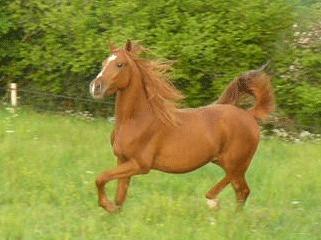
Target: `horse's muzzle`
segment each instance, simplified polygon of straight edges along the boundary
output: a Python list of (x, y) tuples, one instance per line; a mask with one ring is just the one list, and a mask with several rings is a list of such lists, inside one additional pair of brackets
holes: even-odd
[(91, 94), (93, 98), (100, 98), (100, 97), (102, 94), (102, 84), (100, 83), (96, 83), (96, 80), (94, 80), (90, 83), (89, 88), (90, 94)]

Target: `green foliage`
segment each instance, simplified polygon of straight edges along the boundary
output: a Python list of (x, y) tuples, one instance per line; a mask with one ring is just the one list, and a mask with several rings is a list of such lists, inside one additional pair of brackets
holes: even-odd
[(282, 66), (279, 66), (277, 76), (278, 76), (276, 89), (278, 94), (278, 107), (289, 117), (306, 126), (311, 126), (311, 129), (320, 129), (321, 125), (321, 87), (321, 76), (320, 72), (321, 64), (321, 56), (320, 52), (321, 44), (321, 29), (320, 25), (321, 19), (321, 4), (317, 3), (308, 7), (303, 6), (298, 9), (299, 16), (308, 16), (300, 21), (296, 20), (293, 26), (293, 36), (289, 37), (290, 44), (288, 50), (288, 56), (283, 58)]
[[(69, 0), (54, 1), (40, 0), (25, 1), (19, 0), (2, 0), (0, 18), (0, 64), (1, 86), (13, 81), (18, 82), (20, 86), (39, 89), (48, 92), (88, 97), (88, 83), (98, 72), (102, 61), (108, 54), (107, 45), (108, 39), (122, 45), (127, 39), (141, 40), (144, 45), (151, 48), (155, 57), (171, 59), (177, 61), (174, 66), (173, 81), (187, 96), (187, 105), (198, 106), (214, 101), (231, 79), (245, 71), (258, 67), (270, 59), (274, 62), (273, 70), (277, 74), (274, 83), (282, 112), (298, 121), (307, 123), (307, 117), (297, 108), (297, 114), (292, 112), (292, 104), (298, 97), (297, 82), (300, 76), (305, 76), (304, 82), (308, 88), (320, 84), (320, 54), (317, 50), (320, 46), (320, 40), (315, 39), (315, 44), (301, 47), (297, 43), (298, 38), (293, 35), (297, 30), (292, 27), (296, 23), (301, 32), (308, 31), (313, 27), (311, 23), (320, 21), (321, 17), (318, 4), (313, 1), (292, 1), (276, 0), (272, 1), (260, 0), (234, 0), (230, 1), (220, 0), (203, 1), (199, 0), (184, 0), (121, 1), (99, 0), (95, 1)], [(295, 63), (299, 65), (294, 78), (288, 68)], [(298, 23), (297, 19), (305, 19)]]
[[(113, 127), (100, 119), (88, 123), (74, 118), (28, 112), (19, 112), (17, 116), (0, 111), (0, 239), (90, 239), (149, 240), (153, 239), (198, 240), (216, 239), (221, 240), (265, 240), (304, 239), (315, 240), (320, 239), (321, 231), (320, 225), (321, 219), (320, 211), (321, 185), (320, 175), (321, 161), (320, 144), (308, 142), (299, 144), (292, 144), (273, 139), (263, 141), (248, 173), (247, 177), (252, 191), (245, 208), (243, 212), (235, 213), (235, 196), (231, 187), (227, 187), (221, 194), (221, 209), (217, 212), (208, 209), (204, 194), (223, 177), (223, 171), (216, 166), (209, 164), (194, 172), (182, 175), (168, 174), (152, 171), (147, 175), (133, 177), (127, 201), (122, 211), (118, 214), (111, 215), (104, 212), (97, 204), (97, 195), (94, 182), (97, 175), (104, 170), (113, 168), (116, 164), (107, 136)], [(115, 192), (115, 182), (111, 181), (106, 188), (112, 200)]]

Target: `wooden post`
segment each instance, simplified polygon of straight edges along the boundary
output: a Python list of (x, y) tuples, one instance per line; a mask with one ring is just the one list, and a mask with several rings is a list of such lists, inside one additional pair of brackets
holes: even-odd
[(15, 83), (11, 83), (10, 86), (10, 90), (11, 102), (11, 106), (14, 108), (16, 108), (17, 104), (17, 84)]

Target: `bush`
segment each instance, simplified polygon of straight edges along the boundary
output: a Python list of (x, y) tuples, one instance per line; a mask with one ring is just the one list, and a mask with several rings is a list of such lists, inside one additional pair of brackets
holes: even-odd
[[(127, 38), (141, 40), (145, 46), (150, 47), (156, 57), (177, 60), (173, 74), (173, 81), (187, 96), (187, 105), (198, 106), (214, 101), (229, 81), (242, 72), (258, 67), (268, 60), (273, 60), (276, 76), (274, 83), (282, 112), (303, 122), (309, 123), (303, 116), (314, 107), (307, 107), (304, 111), (298, 108), (293, 112), (295, 102), (303, 87), (316, 89), (321, 77), (317, 70), (320, 66), (320, 56), (310, 47), (301, 50), (294, 42), (298, 39), (293, 35), (297, 30), (293, 28), (297, 14), (305, 15), (306, 11), (314, 8), (313, 16), (318, 16), (317, 3), (311, 7), (310, 3), (304, 2), (304, 7), (282, 0), (269, 1), (261, 0), (233, 0), (229, 1), (219, 0), (204, 1), (198, 0), (162, 0), (145, 2), (137, 0), (129, 1), (111, 1), (107, 0), (89, 1), (78, 0), (70, 1), (65, 0), (59, 1), (34, 0), (30, 1), (13, 0), (9, 1), (5, 0), (1, 6), (0, 40), (2, 45), (0, 55), (0, 73), (3, 77), (1, 85), (14, 81), (24, 88), (34, 88), (53, 93), (88, 97), (88, 83), (100, 69), (102, 60), (108, 55), (107, 45), (108, 39), (122, 44)], [(288, 77), (292, 74), (289, 68), (297, 58), (301, 60), (298, 74), (314, 77), (313, 85), (308, 79), (303, 79), (304, 85), (292, 84), (295, 80)], [(313, 111), (314, 116), (320, 116), (318, 111)], [(299, 97), (303, 102), (308, 99)]]

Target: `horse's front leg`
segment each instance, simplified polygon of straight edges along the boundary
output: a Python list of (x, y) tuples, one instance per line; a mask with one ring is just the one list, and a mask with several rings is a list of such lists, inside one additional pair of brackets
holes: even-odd
[(98, 191), (99, 205), (109, 212), (114, 212), (118, 210), (118, 207), (113, 204), (108, 198), (105, 192), (105, 184), (112, 180), (117, 179), (123, 179), (130, 178), (131, 176), (140, 174), (144, 172), (138, 164), (134, 160), (130, 160), (125, 162), (121, 164), (116, 168), (112, 170), (103, 172), (97, 179), (96, 182), (97, 189)]
[[(122, 178), (118, 180), (118, 183), (116, 195), (115, 202), (117, 206), (121, 207), (125, 201), (127, 196), (127, 192), (130, 182), (130, 177), (126, 177), (128, 178)], [(125, 162), (126, 161), (119, 158), (118, 159), (118, 166)]]

